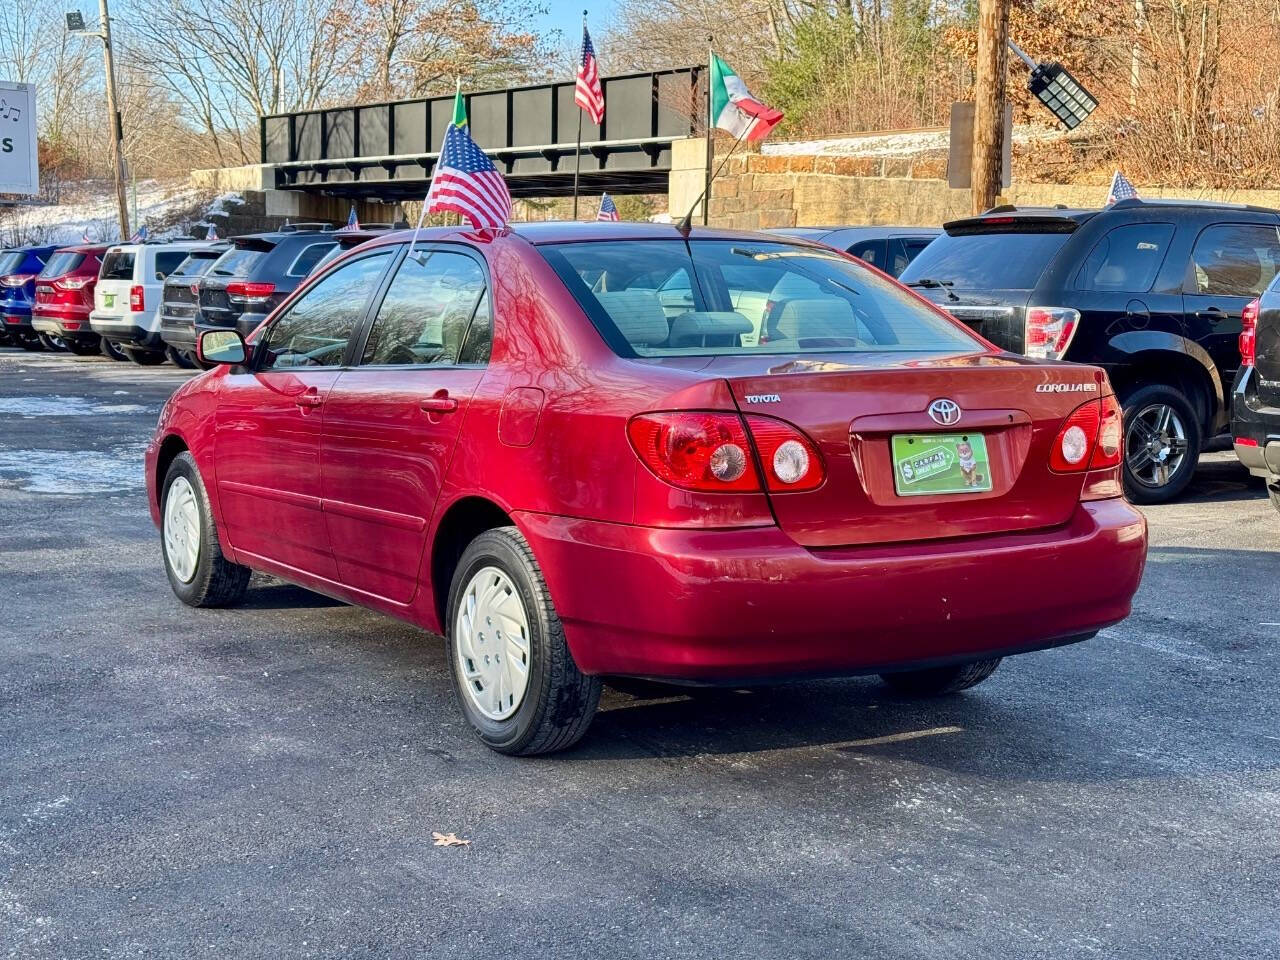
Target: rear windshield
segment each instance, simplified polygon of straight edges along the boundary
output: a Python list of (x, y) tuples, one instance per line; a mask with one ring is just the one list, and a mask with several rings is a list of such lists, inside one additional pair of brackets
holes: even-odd
[(17, 272), (20, 268), (25, 258), (24, 252), (18, 251), (8, 251), (10, 252), (0, 253), (0, 276), (6, 276)]
[(158, 251), (155, 260), (155, 267), (156, 279), (163, 280), (173, 272), (187, 257), (187, 251), (180, 250), (176, 251)]
[(900, 278), (904, 284), (928, 280), (952, 284), (958, 288), (982, 290), (1033, 290), (1042, 273), (1072, 234), (1061, 232), (1032, 233), (1015, 232), (1011, 233), (981, 233), (956, 236), (944, 234), (933, 240), (904, 270)]
[(219, 258), (208, 272), (210, 276), (229, 277), (246, 277), (266, 253), (261, 250), (235, 247), (227, 251)]
[(172, 278), (186, 277), (193, 278), (203, 276), (219, 257), (223, 251), (201, 251), (191, 252), (168, 276)]
[(894, 285), (841, 255), (817, 248), (757, 240), (631, 240), (543, 245), (538, 247), (615, 350), (625, 356), (644, 356), (874, 352), (953, 352), (980, 349), (980, 344), (958, 326)]
[(290, 276), (306, 276), (330, 252), (337, 248), (337, 243), (315, 243), (307, 246), (297, 256), (287, 272)]
[(100, 274), (100, 280), (132, 280), (134, 272), (135, 254), (131, 252), (119, 251), (111, 251), (106, 254)]
[(44, 267), (39, 276), (43, 278), (49, 278), (60, 277), (78, 268), (85, 259), (85, 254), (73, 251), (60, 251), (54, 253)]

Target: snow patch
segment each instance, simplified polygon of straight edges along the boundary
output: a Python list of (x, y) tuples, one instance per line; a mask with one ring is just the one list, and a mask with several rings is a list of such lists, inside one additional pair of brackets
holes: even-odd
[[(948, 127), (881, 133), (870, 133), (805, 141), (792, 141), (766, 142), (760, 147), (763, 155), (796, 156), (825, 155), (871, 157), (908, 157), (916, 154), (948, 150), (950, 136)], [(1064, 137), (1063, 131), (1031, 124), (1021, 124), (1013, 127), (1013, 142), (1018, 145)]]
[(132, 413), (145, 411), (147, 407), (141, 404), (118, 403), (112, 404), (102, 404), (83, 397), (68, 397), (55, 395), (47, 397), (0, 397), (0, 413), (21, 416), (27, 418), (46, 416), (81, 416), (99, 414)]
[(138, 442), (116, 446), (103, 451), (0, 450), (0, 485), (36, 494), (79, 495), (111, 493), (143, 486), (143, 458), (146, 443)]

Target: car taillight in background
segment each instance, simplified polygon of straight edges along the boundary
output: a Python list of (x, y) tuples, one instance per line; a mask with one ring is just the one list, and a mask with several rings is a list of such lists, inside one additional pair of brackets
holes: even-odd
[(130, 309), (134, 312), (141, 312), (145, 310), (145, 292), (143, 286), (139, 285), (133, 285), (130, 290)]
[(1254, 299), (1243, 308), (1241, 316), (1242, 325), (1238, 342), (1242, 365), (1248, 367), (1254, 366), (1256, 361), (1256, 332), (1260, 309), (1260, 299)]
[(628, 435), (639, 458), (659, 478), (675, 486), (701, 492), (761, 492), (762, 486), (753, 453), (758, 453), (765, 472), (768, 489), (775, 492), (808, 490), (820, 485), (826, 475), (816, 448), (803, 433), (782, 421), (756, 416), (747, 417), (750, 435), (739, 415), (730, 412), (647, 413), (633, 418), (628, 425)]
[(233, 281), (227, 284), (226, 290), (229, 299), (236, 302), (255, 305), (265, 304), (275, 291), (274, 283)]
[(22, 287), (35, 278), (36, 274), (15, 274), (0, 278), (0, 284), (12, 288)]
[(1025, 329), (1024, 352), (1027, 356), (1042, 359), (1057, 360), (1063, 357), (1073, 337), (1079, 322), (1080, 315), (1078, 311), (1070, 308), (1042, 307), (1027, 307), (1025, 318)]
[[(53, 286), (59, 289), (70, 291), (79, 291), (95, 281), (97, 277), (86, 275), (82, 276), (64, 276), (53, 281)], [(134, 288), (139, 290), (142, 288)]]
[(1123, 454), (1123, 431), (1121, 407), (1113, 394), (1097, 400), (1091, 400), (1076, 408), (1065, 421), (1056, 438), (1050, 452), (1050, 468), (1056, 472), (1067, 473), (1114, 468), (1120, 464)]

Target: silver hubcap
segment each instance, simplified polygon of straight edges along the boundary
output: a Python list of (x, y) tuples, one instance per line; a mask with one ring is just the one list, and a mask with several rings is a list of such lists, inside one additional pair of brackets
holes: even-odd
[(190, 582), (195, 574), (199, 553), (200, 517), (196, 495), (189, 481), (184, 477), (178, 476), (169, 486), (165, 504), (164, 529), (164, 547), (169, 564), (175, 575), (184, 583)]
[(490, 720), (505, 720), (518, 710), (526, 693), (530, 660), (529, 622), (523, 603), (511, 579), (500, 569), (490, 566), (481, 569), (470, 580), (463, 593), (454, 625), (454, 646), (465, 691), (474, 707)]
[(1188, 451), (1185, 425), (1175, 410), (1166, 404), (1151, 404), (1140, 409), (1130, 418), (1126, 433), (1126, 459), (1128, 470), (1136, 481), (1148, 487), (1161, 487), (1167, 484), (1183, 463)]

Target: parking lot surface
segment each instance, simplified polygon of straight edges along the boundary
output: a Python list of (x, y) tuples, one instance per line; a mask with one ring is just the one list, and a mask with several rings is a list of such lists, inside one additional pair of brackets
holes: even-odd
[[(966, 694), (926, 704), (897, 698), (871, 677), (646, 700), (607, 690), (600, 715), (579, 749), (543, 759), (515, 760), (491, 753), (467, 731), (453, 699), (442, 641), (401, 623), (257, 576), (243, 608), (191, 611), (172, 597), (145, 504), (140, 455), (163, 401), (188, 375), (178, 370), (0, 349), (0, 956), (15, 957), (834, 957), (1280, 957), (1280, 552), (1280, 517), (1229, 453), (1211, 454), (1182, 502), (1149, 510), (1152, 549), (1133, 617), (1090, 642), (1008, 660), (991, 680)], [(467, 846), (433, 846), (433, 831), (469, 840)]]

